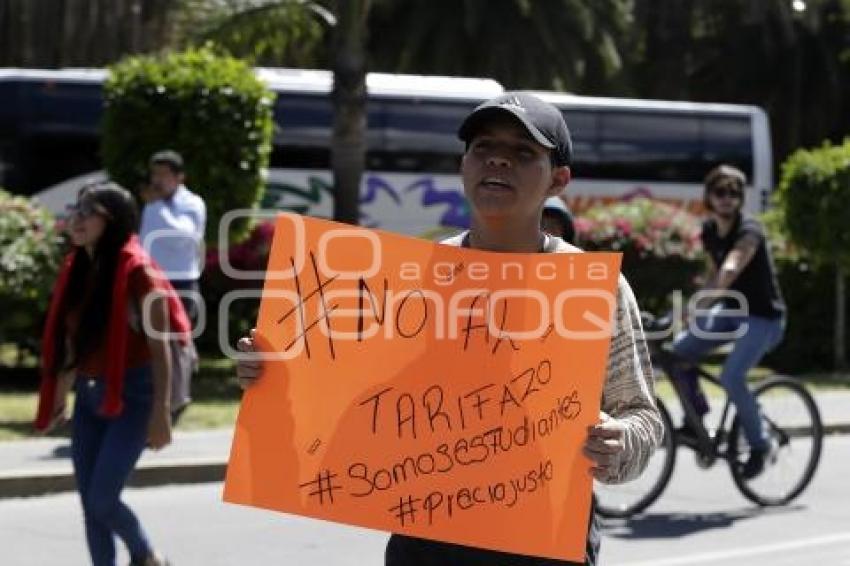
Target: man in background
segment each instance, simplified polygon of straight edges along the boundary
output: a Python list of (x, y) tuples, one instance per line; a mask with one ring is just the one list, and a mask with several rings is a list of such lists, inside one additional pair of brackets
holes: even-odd
[(198, 305), (191, 295), (199, 291), (198, 281), (201, 271), (201, 258), (206, 219), (206, 207), (202, 198), (188, 189), (184, 183), (184, 163), (180, 154), (172, 150), (163, 150), (154, 154), (149, 161), (150, 186), (143, 196), (145, 201), (140, 228), (140, 238), (145, 249), (159, 265), (176, 290), (181, 293), (181, 298), (194, 326), (198, 317)]
[[(180, 154), (172, 150), (163, 150), (154, 154), (149, 160), (150, 184), (141, 194), (144, 206), (139, 234), (143, 247), (158, 264), (179, 295), (194, 329), (199, 317), (199, 280), (202, 268), (203, 246), (206, 218), (206, 207), (202, 198), (188, 189), (184, 183), (184, 161)], [(191, 399), (190, 394), (191, 374), (197, 371), (198, 357), (194, 345), (190, 342), (186, 347), (172, 347), (172, 418), (175, 423)]]

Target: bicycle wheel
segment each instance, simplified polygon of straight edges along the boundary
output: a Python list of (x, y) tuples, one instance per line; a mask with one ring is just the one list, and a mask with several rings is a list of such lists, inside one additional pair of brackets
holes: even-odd
[(657, 400), (658, 407), (664, 427), (664, 434), (660, 445), (650, 459), (646, 469), (638, 478), (627, 483), (613, 485), (594, 481), (594, 490), (597, 500), (596, 510), (600, 516), (608, 518), (626, 518), (639, 513), (644, 510), (660, 496), (669, 481), (673, 471), (676, 457), (676, 447), (672, 422), (668, 411), (661, 401)]
[(729, 451), (729, 462), (734, 482), (744, 496), (762, 506), (785, 505), (799, 495), (809, 484), (818, 466), (823, 442), (823, 428), (818, 408), (811, 394), (797, 381), (789, 377), (776, 375), (769, 378), (755, 388), (754, 392), (759, 403), (771, 447), (763, 473), (749, 480), (742, 477), (742, 464), (749, 457), (749, 447), (738, 418), (734, 420), (730, 434)]

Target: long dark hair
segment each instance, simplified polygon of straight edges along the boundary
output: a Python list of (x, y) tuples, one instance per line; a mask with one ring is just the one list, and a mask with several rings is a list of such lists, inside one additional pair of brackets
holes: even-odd
[[(100, 346), (107, 332), (113, 297), (113, 287), (120, 250), (132, 235), (137, 232), (139, 219), (138, 208), (131, 193), (113, 181), (85, 186), (78, 194), (77, 206), (101, 211), (106, 222), (104, 230), (96, 245), (91, 257), (82, 249), (77, 250), (71, 268), (69, 279), (60, 313), (60, 323), (55, 334), (56, 370), (74, 368)], [(71, 309), (79, 309), (80, 314), (78, 330), (73, 337), (71, 356), (66, 355), (66, 316)]]

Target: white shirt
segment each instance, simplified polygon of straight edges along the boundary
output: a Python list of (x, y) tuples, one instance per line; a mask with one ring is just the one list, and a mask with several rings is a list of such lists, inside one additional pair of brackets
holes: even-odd
[(185, 186), (181, 184), (170, 198), (157, 200), (146, 204), (143, 210), (140, 231), (141, 244), (163, 270), (166, 277), (171, 280), (198, 280), (201, 272), (201, 258), (206, 218), (206, 207), (202, 198), (188, 190)]

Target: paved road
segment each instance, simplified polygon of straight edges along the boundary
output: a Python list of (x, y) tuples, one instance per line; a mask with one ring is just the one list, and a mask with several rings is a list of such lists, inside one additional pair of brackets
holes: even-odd
[(689, 452), (680, 451), (673, 479), (660, 500), (643, 517), (627, 521), (608, 521), (604, 529), (603, 563), (624, 566), (675, 566), (706, 565), (789, 566), (793, 565), (850, 566), (850, 491), (847, 480), (850, 475), (850, 436), (828, 436), (819, 469), (809, 489), (788, 507), (762, 510), (750, 503), (736, 491), (727, 467), (718, 465), (708, 471), (698, 470)]
[[(610, 522), (605, 525), (602, 564), (623, 566), (762, 565), (780, 566), (806, 564), (829, 566), (850, 566), (850, 495), (846, 478), (850, 476), (850, 436), (832, 436), (827, 441), (821, 468), (811, 489), (790, 508), (760, 512), (737, 493), (726, 470), (720, 467), (707, 471), (696, 470), (686, 452), (682, 454), (674, 479), (665, 495), (645, 517), (631, 522)], [(153, 536), (179, 565), (277, 565), (364, 566), (381, 564), (385, 534), (220, 503), (221, 483), (128, 490), (126, 498), (141, 513)], [(10, 566), (87, 565), (77, 498), (68, 493), (29, 499), (0, 500), (0, 563)]]

